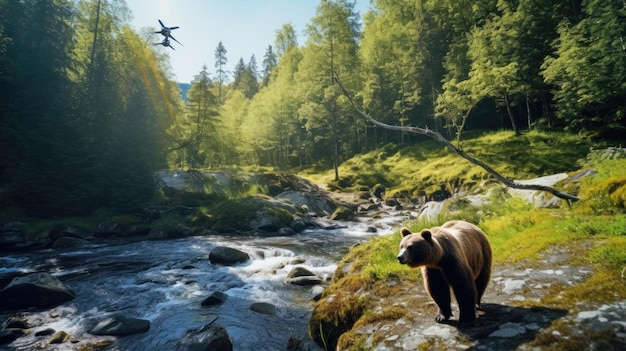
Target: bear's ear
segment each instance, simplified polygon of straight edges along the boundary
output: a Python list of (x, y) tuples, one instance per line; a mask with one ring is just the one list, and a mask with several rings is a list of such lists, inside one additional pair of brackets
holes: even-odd
[(421, 233), (421, 235), (424, 239), (428, 241), (432, 240), (432, 235), (430, 231), (428, 230), (423, 230)]
[(412, 234), (408, 228), (404, 227), (402, 227), (401, 230), (402, 237), (404, 237), (408, 235)]

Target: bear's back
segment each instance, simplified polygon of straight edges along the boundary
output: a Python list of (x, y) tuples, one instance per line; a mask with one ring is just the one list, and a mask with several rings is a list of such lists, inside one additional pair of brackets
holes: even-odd
[(487, 238), (480, 228), (470, 223), (463, 221), (455, 220), (444, 223), (440, 228), (442, 232), (453, 237), (458, 241), (462, 251), (469, 265), (473, 271), (474, 277), (477, 277), (484, 268), (491, 270), (491, 263), (492, 257), (491, 248)]

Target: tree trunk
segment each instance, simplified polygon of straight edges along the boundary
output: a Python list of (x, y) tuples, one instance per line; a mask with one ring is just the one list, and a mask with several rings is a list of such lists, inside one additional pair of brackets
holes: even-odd
[(527, 114), (528, 130), (530, 130), (532, 129), (531, 125), (532, 121), (531, 111), (530, 107), (529, 98), (528, 94), (526, 94), (526, 102)]
[(505, 93), (504, 96), (505, 104), (506, 108), (511, 124), (516, 136), (520, 135), (520, 133), (516, 125), (514, 117), (510, 107), (510, 103), (508, 98), (508, 94)]

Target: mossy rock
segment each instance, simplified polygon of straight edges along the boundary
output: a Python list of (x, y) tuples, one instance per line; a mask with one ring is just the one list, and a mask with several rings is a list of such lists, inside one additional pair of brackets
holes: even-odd
[(350, 220), (354, 218), (355, 214), (352, 210), (347, 207), (343, 206), (339, 206), (330, 217), (333, 220)]
[(362, 315), (368, 303), (367, 297), (361, 296), (357, 296), (351, 293), (344, 293), (337, 291), (337, 294), (328, 295), (322, 298), (313, 311), (309, 324), (309, 333), (312, 339), (319, 345), (328, 350), (335, 350), (338, 342), (341, 335), (351, 330), (355, 323)]
[(240, 199), (233, 199), (225, 201), (216, 207), (212, 219), (214, 223), (212, 230), (221, 233), (246, 232), (258, 230), (269, 232), (278, 232), (279, 228), (290, 227), (293, 223), (295, 218), (303, 215), (300, 209), (290, 204), (267, 197), (258, 195)]

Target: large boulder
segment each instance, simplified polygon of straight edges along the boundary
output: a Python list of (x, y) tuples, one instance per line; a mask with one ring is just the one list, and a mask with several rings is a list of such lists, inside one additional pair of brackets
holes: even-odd
[(107, 335), (120, 336), (146, 332), (150, 329), (150, 321), (136, 318), (131, 318), (121, 315), (117, 315), (105, 319), (99, 322), (90, 332), (91, 334), (98, 335)]
[(4, 246), (9, 246), (20, 243), (26, 240), (25, 223), (17, 221), (13, 221), (0, 224), (0, 248)]
[(287, 200), (305, 209), (309, 212), (319, 216), (328, 216), (334, 212), (337, 207), (335, 203), (330, 197), (329, 195), (323, 192), (307, 192), (292, 190), (288, 190), (277, 195), (276, 198)]
[(212, 229), (219, 233), (229, 233), (259, 231), (270, 232), (277, 232), (282, 228), (287, 227), (291, 227), (296, 224), (298, 219), (304, 215), (302, 209), (289, 202), (258, 195), (239, 199), (234, 199), (224, 202), (213, 215), (214, 224)]
[(214, 321), (197, 330), (189, 331), (185, 335), (179, 342), (177, 350), (190, 351), (232, 351), (233, 349), (232, 341), (226, 329)]
[(212, 264), (234, 265), (248, 261), (250, 258), (248, 254), (239, 250), (232, 248), (224, 246), (218, 246), (211, 250), (209, 255), (209, 259)]
[[(562, 200), (548, 193), (535, 190), (528, 190), (508, 188), (508, 192), (513, 196), (519, 197), (534, 205), (537, 208), (557, 208), (561, 205)], [(515, 180), (515, 183), (527, 185), (529, 184), (547, 186), (552, 187), (568, 178), (566, 172), (527, 180)]]
[(14, 278), (4, 289), (0, 290), (0, 310), (8, 310), (23, 309), (31, 307), (42, 308), (53, 307), (71, 300), (75, 297), (75, 293), (58, 279), (48, 273), (42, 272), (38, 272)]

